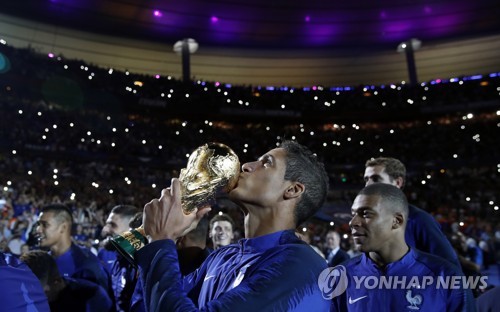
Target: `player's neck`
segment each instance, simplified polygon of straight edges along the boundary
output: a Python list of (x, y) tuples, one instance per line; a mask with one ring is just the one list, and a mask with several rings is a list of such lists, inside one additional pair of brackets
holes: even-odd
[(380, 268), (384, 268), (385, 266), (389, 264), (397, 261), (404, 257), (408, 253), (409, 249), (408, 245), (403, 241), (404, 244), (395, 244), (391, 246), (386, 246), (387, 248), (374, 252), (369, 252), (369, 256)]
[(251, 238), (258, 237), (276, 232), (295, 228), (295, 223), (293, 219), (293, 213), (288, 213), (283, 209), (259, 208), (254, 211), (250, 207), (249, 212), (245, 216), (245, 238)]
[(54, 257), (58, 257), (66, 252), (70, 249), (71, 245), (71, 239), (61, 239), (59, 242), (51, 247), (50, 246), (51, 253), (52, 253)]

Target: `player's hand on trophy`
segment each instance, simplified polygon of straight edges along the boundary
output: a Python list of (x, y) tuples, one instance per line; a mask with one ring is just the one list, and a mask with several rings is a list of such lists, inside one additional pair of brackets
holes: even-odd
[(145, 233), (149, 238), (150, 242), (163, 239), (170, 239), (174, 240), (186, 234), (197, 226), (200, 219), (212, 209), (209, 206), (197, 209), (186, 215), (183, 211), (181, 203), (181, 186), (179, 180), (174, 177), (170, 187), (162, 190), (160, 199), (154, 199), (144, 206), (143, 223)]

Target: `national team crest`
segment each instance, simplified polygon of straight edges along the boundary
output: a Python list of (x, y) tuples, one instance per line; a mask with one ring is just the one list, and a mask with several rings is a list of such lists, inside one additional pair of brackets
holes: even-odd
[(410, 289), (411, 290), (407, 290), (405, 298), (409, 304), (410, 305), (406, 307), (412, 310), (419, 310), (423, 302), (423, 300), (422, 296), (418, 294), (412, 295), (412, 290)]

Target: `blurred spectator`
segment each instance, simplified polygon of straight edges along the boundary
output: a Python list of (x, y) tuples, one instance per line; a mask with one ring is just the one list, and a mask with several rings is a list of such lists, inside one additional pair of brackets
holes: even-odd
[[(480, 269), (480, 265), (475, 262), (471, 260), (467, 257), (467, 252), (468, 250), (465, 235), (460, 232), (453, 233), (450, 238), (450, 241), (457, 255), (463, 272), (466, 277), (478, 277), (482, 275)], [(472, 289), (474, 297), (477, 297), (481, 295), (482, 291), (477, 284), (477, 287)]]
[(349, 248), (347, 252), (347, 254), (351, 257), (349, 258), (353, 258), (362, 254), (362, 252), (356, 249), (354, 243), (352, 236), (350, 234), (349, 239)]
[(340, 248), (340, 236), (338, 232), (331, 230), (326, 235), (326, 247), (324, 253), (326, 259), (329, 267), (333, 267), (340, 264), (346, 260), (350, 259), (350, 256), (345, 251)]
[(466, 249), (467, 249), (465, 253), (467, 259), (475, 263), (479, 268), (480, 270), (483, 266), (483, 253), (482, 249), (478, 247), (476, 241), (472, 238), (470, 237), (466, 239)]

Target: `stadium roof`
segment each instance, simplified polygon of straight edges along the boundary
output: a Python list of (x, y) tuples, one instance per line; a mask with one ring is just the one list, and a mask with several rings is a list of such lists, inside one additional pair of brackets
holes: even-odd
[[(370, 82), (380, 83), (389, 79), (400, 79), (402, 74), (394, 72), (383, 74), (380, 68), (387, 69), (386, 61), (371, 60), (359, 65), (365, 68), (377, 66), (372, 75), (353, 69), (353, 60), (345, 60), (350, 57), (390, 50), (393, 54), (399, 42), (418, 37), (425, 46), (500, 34), (500, 0), (423, 0), (419, 1), (395, 0), (365, 1), (316, 0), (304, 1), (278, 0), (176, 0), (158, 0), (152, 1), (130, 0), (23, 0), (19, 1), (5, 1), (0, 8), (2, 14), (77, 30), (171, 45), (182, 38), (195, 38), (201, 46), (219, 49), (243, 49), (247, 51), (259, 51), (259, 57), (268, 57), (273, 50), (288, 53), (292, 51), (302, 51), (299, 58), (319, 59), (318, 54), (306, 55), (312, 51), (325, 51), (323, 57), (337, 57), (336, 63), (304, 65), (302, 69), (293, 68), (293, 56), (286, 64), (280, 64), (281, 68), (292, 68), (295, 74), (302, 71), (304, 76), (294, 80), (283, 78), (291, 75), (273, 67), (269, 73), (257, 68), (258, 75), (241, 65), (245, 62), (256, 68), (250, 60), (238, 60), (232, 65), (242, 77), (238, 80), (234, 72), (224, 72), (223, 66), (212, 59), (202, 62), (215, 65), (213, 69), (204, 68), (193, 72), (202, 78), (238, 83), (245, 80), (252, 83), (282, 82), (286, 84), (301, 84), (308, 79), (313, 83), (331, 84), (341, 80), (326, 79), (330, 76), (343, 76), (345, 83), (353, 83), (355, 78), (361, 75)], [(432, 69), (444, 61), (436, 60), (426, 65), (430, 73), (423, 72), (424, 76), (435, 78), (440, 73), (447, 75), (455, 74), (451, 70), (436, 69), (431, 73)], [(487, 64), (469, 64), (472, 69), (476, 68), (480, 71), (498, 65), (498, 61), (491, 61)], [(349, 78), (342, 70), (325, 70), (344, 65), (354, 76)], [(455, 64), (471, 62), (460, 58), (448, 59)], [(474, 43), (470, 50), (476, 50), (485, 43)], [(472, 74), (471, 69), (465, 68), (456, 71)], [(492, 55), (477, 55), (484, 60)], [(137, 68), (145, 72), (153, 72), (145, 68)], [(433, 53), (427, 59), (437, 59)], [(405, 71), (404, 63), (398, 70)], [(309, 67), (317, 67), (314, 73)], [(270, 58), (280, 58), (273, 54)], [(272, 66), (262, 65), (263, 69)], [(441, 55), (450, 53), (446, 50)], [(219, 54), (211, 52), (211, 56)]]

